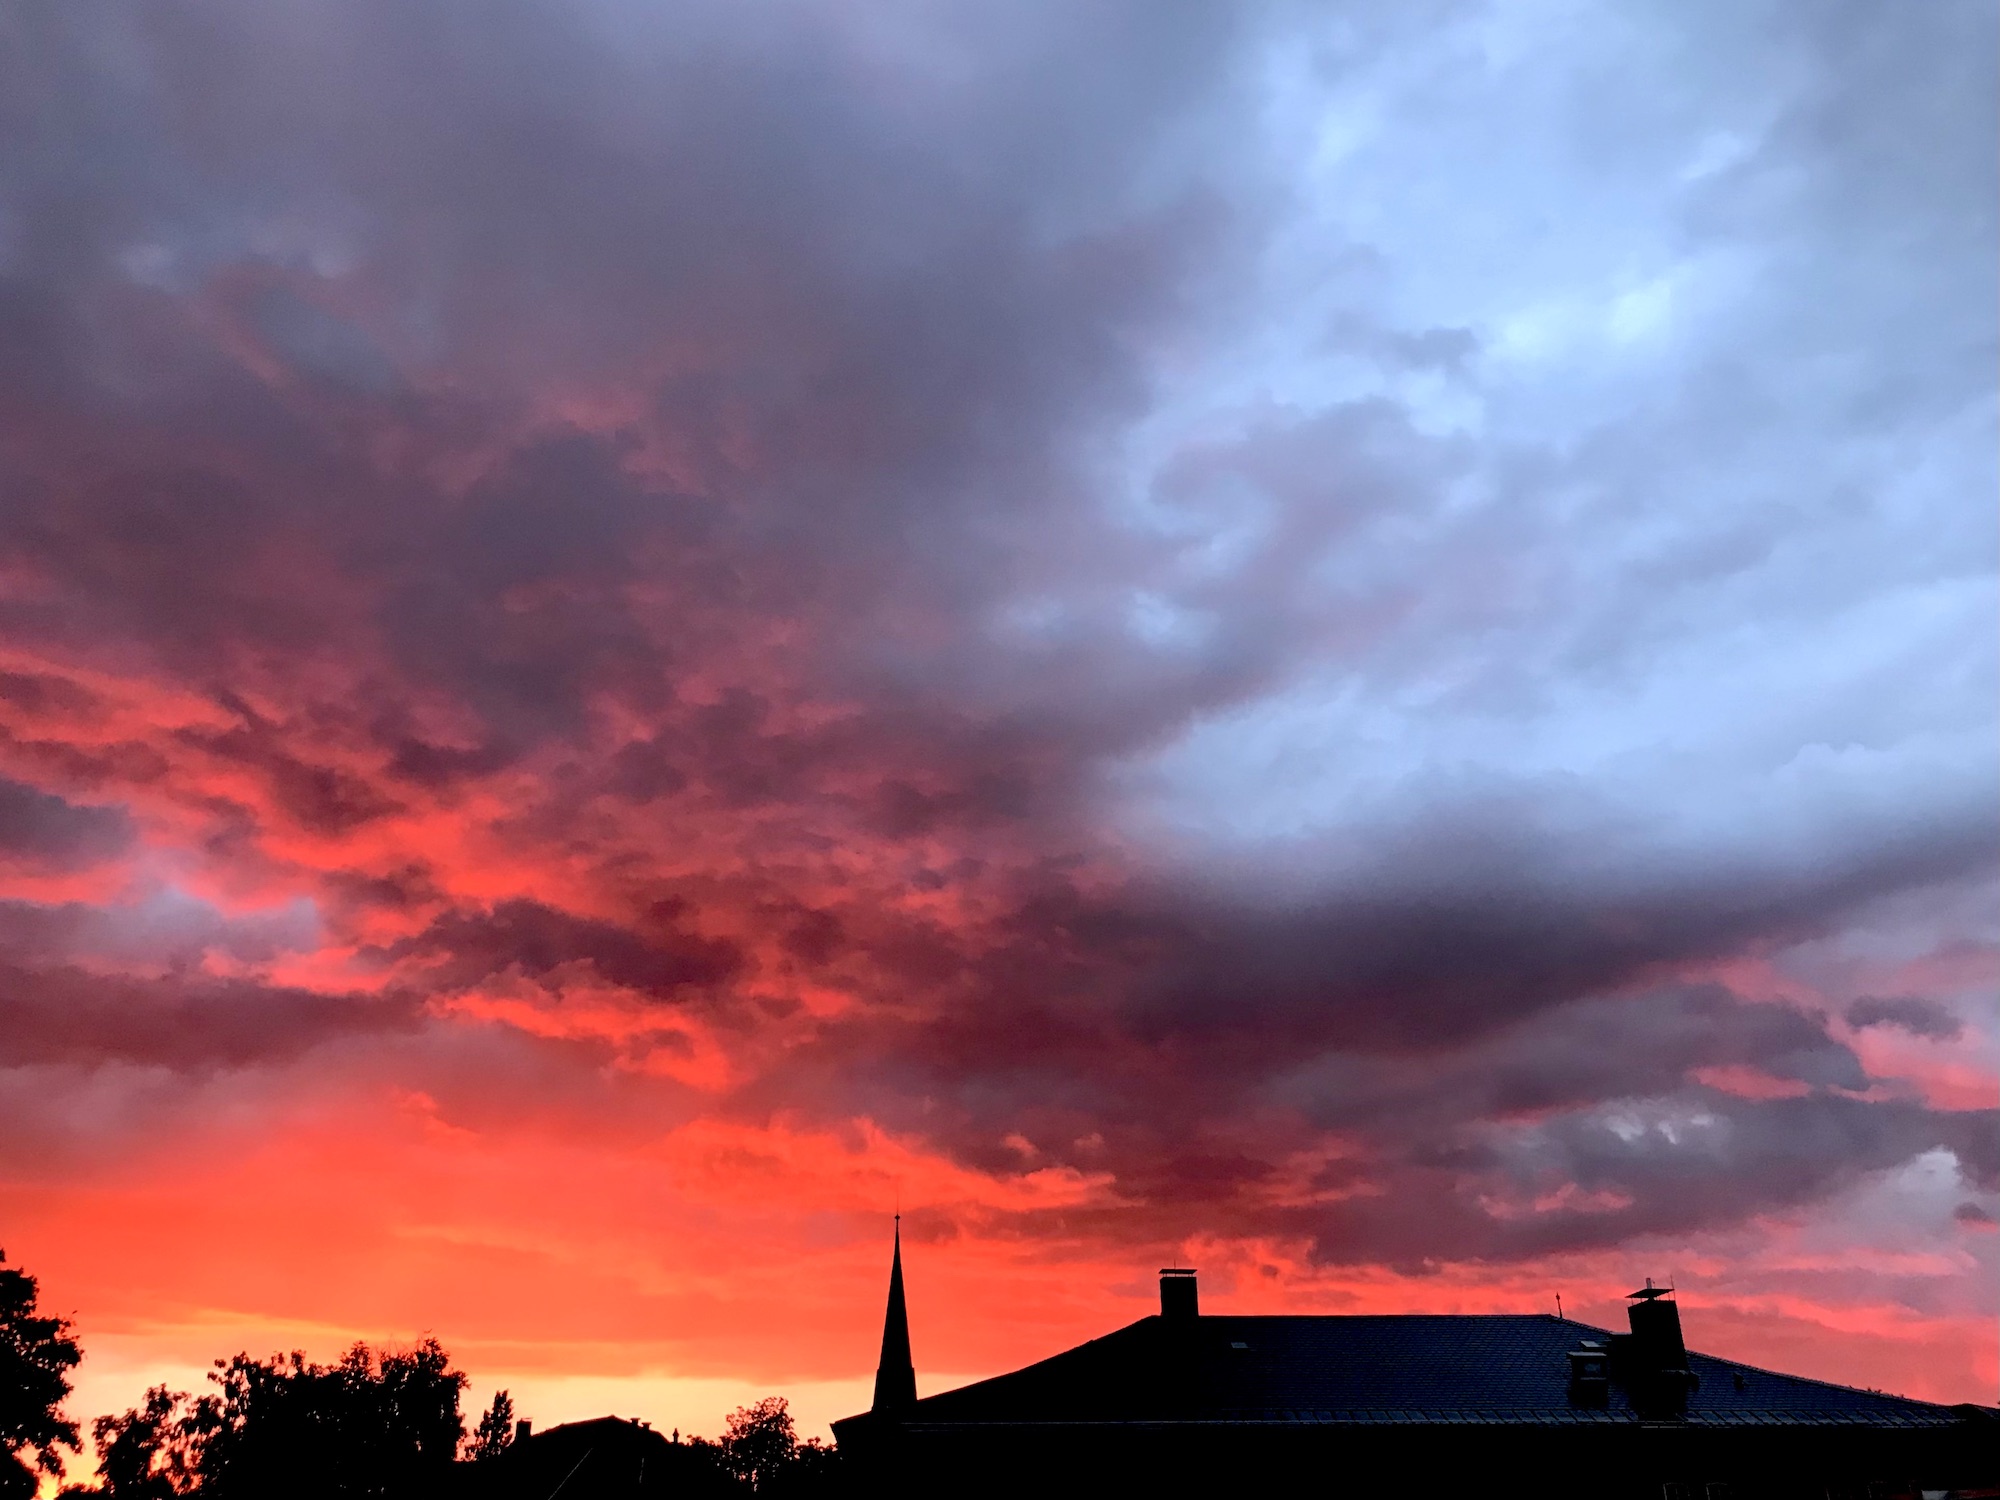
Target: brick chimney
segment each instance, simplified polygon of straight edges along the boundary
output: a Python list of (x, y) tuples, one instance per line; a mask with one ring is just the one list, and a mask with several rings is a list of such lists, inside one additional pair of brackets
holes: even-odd
[(1160, 1276), (1161, 1318), (1172, 1321), (1191, 1320), (1198, 1316), (1198, 1303), (1196, 1273), (1194, 1269), (1161, 1269)]

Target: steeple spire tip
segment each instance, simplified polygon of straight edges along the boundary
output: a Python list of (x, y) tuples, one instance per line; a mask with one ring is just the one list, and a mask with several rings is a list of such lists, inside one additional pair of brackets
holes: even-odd
[(913, 1406), (917, 1400), (909, 1336), (907, 1310), (900, 1253), (900, 1215), (899, 1211), (895, 1216), (891, 1274), (884, 1330), (871, 1410), (877, 1413), (900, 1413)]

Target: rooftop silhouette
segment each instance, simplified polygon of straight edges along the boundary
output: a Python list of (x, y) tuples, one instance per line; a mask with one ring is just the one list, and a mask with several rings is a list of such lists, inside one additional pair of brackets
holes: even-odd
[(897, 1226), (880, 1366), (871, 1411), (833, 1424), (840, 1447), (883, 1494), (918, 1493), (943, 1474), (963, 1493), (1099, 1494), (1105, 1484), (1160, 1486), (1167, 1495), (1279, 1477), (1305, 1464), (1344, 1474), (1375, 1465), (1415, 1482), (1480, 1483), (1510, 1474), (1564, 1475), (1551, 1494), (1656, 1496), (1680, 1484), (1803, 1485), (1929, 1475), (1941, 1489), (1993, 1470), (1985, 1445), (2000, 1454), (2000, 1414), (1984, 1407), (1951, 1407), (1779, 1373), (1686, 1350), (1673, 1289), (1649, 1286), (1631, 1295), (1626, 1333), (1543, 1314), (1224, 1316), (1201, 1314), (1193, 1270), (1162, 1270), (1160, 1312), (1027, 1367), (917, 1400)]

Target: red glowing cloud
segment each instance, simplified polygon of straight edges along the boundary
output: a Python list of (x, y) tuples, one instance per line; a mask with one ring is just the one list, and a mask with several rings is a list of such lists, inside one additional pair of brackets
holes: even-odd
[[(8, 1248), (78, 1320), (99, 1409), (226, 1352), (438, 1334), (485, 1389), (510, 1381), (542, 1420), (623, 1403), (705, 1429), (740, 1395), (790, 1386), (815, 1421), (862, 1397), (883, 1284), (886, 1214), (903, 1204), (921, 1385), (1024, 1361), (1145, 1311), (1153, 1266), (1192, 1257), (1213, 1305), (1246, 1311), (1543, 1308), (1607, 1320), (1635, 1275), (1678, 1274), (1694, 1342), (1715, 1352), (1947, 1400), (1991, 1393), (1994, 1139), (1991, 778), (1983, 761), (1984, 657), (1960, 661), (1921, 694), (1879, 640), (1922, 657), (1963, 571), (1888, 499), (1847, 531), (1740, 499), (1797, 457), (1762, 449), (1661, 495), (1619, 455), (1739, 451), (1733, 417), (1662, 400), (1658, 430), (1576, 397), (1578, 435), (1549, 437), (1529, 367), (1586, 315), (1554, 300), (1391, 327), (1360, 267), (1427, 256), (1433, 234), (1321, 255), (1324, 332), (1240, 378), (1294, 316), (1287, 247), (1326, 230), (1269, 61), (1294, 43), (1221, 9), (1163, 20), (1152, 6), (875, 25), (806, 4), (784, 31), (719, 5), (668, 22), (606, 7), (525, 6), (503, 24), (426, 4), (62, 13), (9, 68), (39, 81), (0, 206), (0, 857), (0, 1151)], [(1834, 363), (1776, 312), (1713, 360), (1786, 392)], [(1606, 348), (1654, 337), (1645, 287), (1611, 303)], [(1804, 257), (1834, 233), (1785, 221), (1760, 254)], [(1877, 167), (1837, 141), (1807, 165), (1833, 182)], [(1881, 447), (1956, 453), (1942, 416)], [(1379, 59), (1431, 45), (1384, 19)]]

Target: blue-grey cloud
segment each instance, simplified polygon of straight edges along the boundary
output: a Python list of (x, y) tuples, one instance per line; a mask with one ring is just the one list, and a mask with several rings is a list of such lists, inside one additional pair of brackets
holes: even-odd
[[(1560, 17), (1520, 6), (784, 5), (111, 3), (18, 6), (0, 25), (0, 577), (0, 636), (49, 670), (8, 672), (6, 754), (39, 789), (0, 792), (0, 834), (60, 862), (126, 839), (120, 796), (172, 787), (186, 858), (311, 889), (332, 935), (447, 992), (582, 968), (639, 996), (711, 996), (738, 1036), (789, 1026), (727, 1106), (883, 1119), (995, 1172), (1056, 1160), (1117, 1177), (1145, 1234), (1167, 1221), (1306, 1234), (1324, 1257), (1520, 1254), (1745, 1219), (1943, 1148), (1984, 1174), (1974, 1118), (1872, 1078), (1826, 1016), (1949, 1042), (1957, 990), (1879, 1001), (1877, 969), (1992, 946), (1967, 897), (1994, 876), (1993, 195), (1992, 8), (1645, 4)], [(6, 911), (28, 1068), (158, 1055), (188, 1071), (309, 1055), (317, 1037), (407, 1028), (421, 995), (380, 1005), (234, 978), (196, 1000), (90, 970), (147, 967), (113, 916)], [(47, 729), (95, 711), (59, 664), (151, 674), (203, 708), (140, 744)], [(369, 844), (415, 806), (462, 810), (480, 794), (496, 877), (455, 883), (446, 851)], [(1390, 1190), (1267, 1212), (1283, 1164), (1338, 1134)], [(856, 1001), (818, 1025), (755, 984), (803, 971)], [(899, 872), (893, 893), (839, 866), (849, 847)], [(1762, 999), (1713, 977), (1735, 964), (1777, 971)], [(64, 1034), (35, 995), (70, 997), (92, 1024)], [(227, 944), (202, 938), (176, 960), (221, 965)], [(353, 850), (331, 874), (300, 850)], [(230, 961), (272, 964), (290, 937)]]

